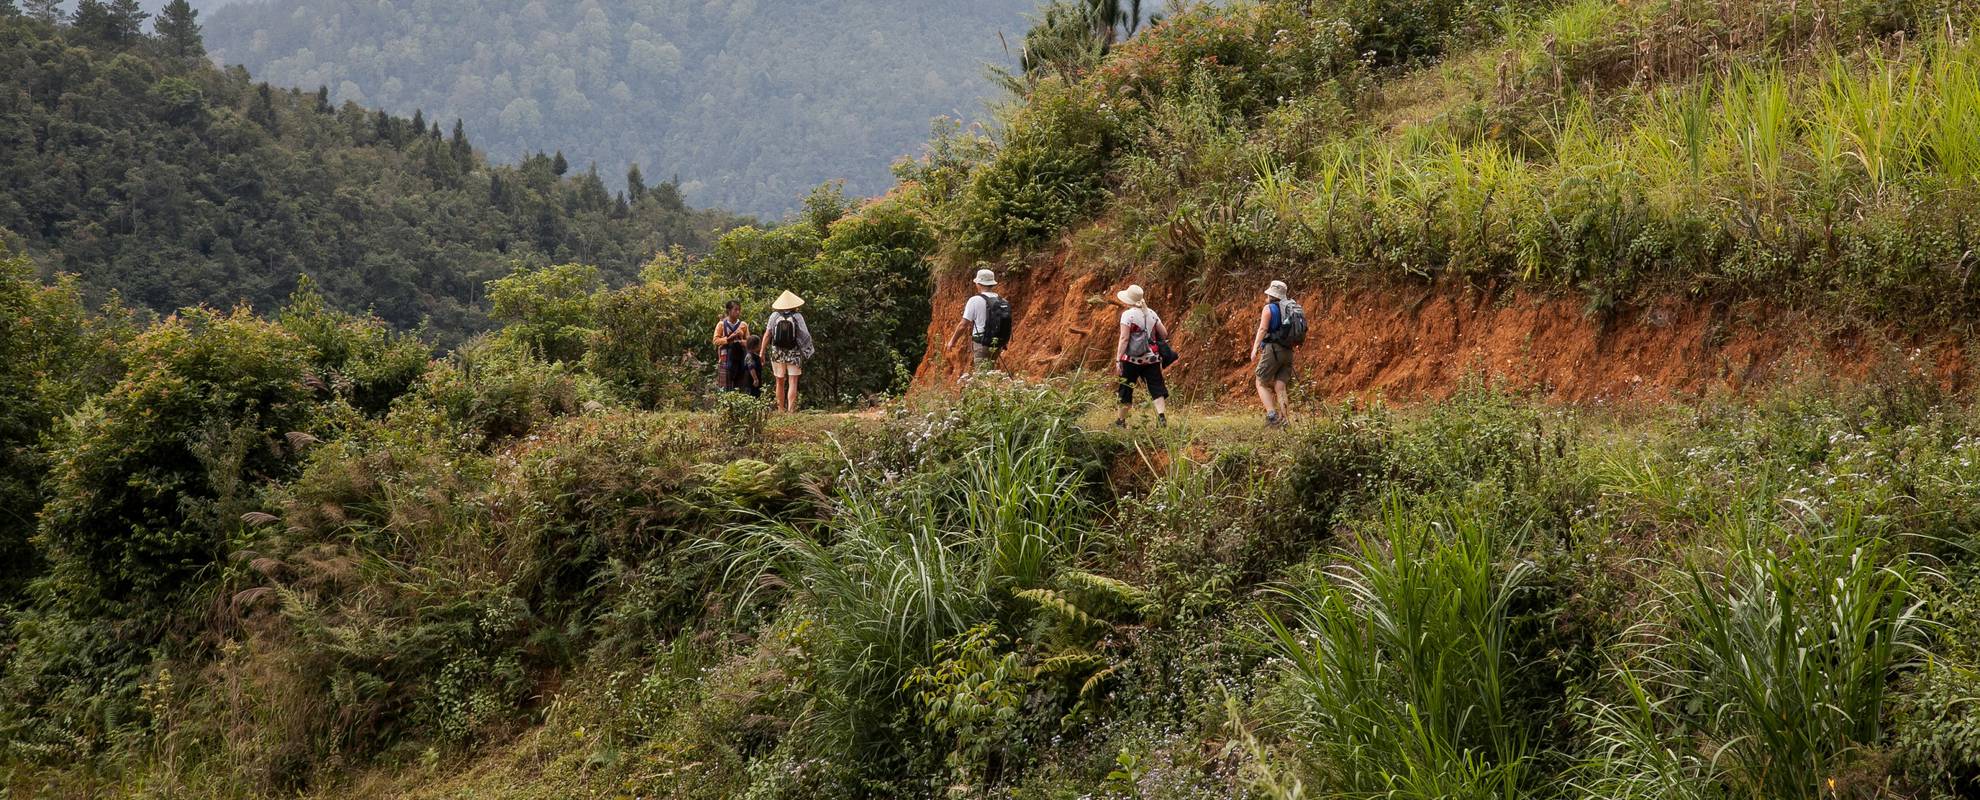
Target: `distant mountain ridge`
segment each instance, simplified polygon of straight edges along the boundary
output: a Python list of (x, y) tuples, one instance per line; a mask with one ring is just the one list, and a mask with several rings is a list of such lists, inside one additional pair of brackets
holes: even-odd
[(995, 92), (985, 66), (1012, 60), (1003, 43), (1022, 38), (1034, 0), (949, 0), (906, 7), (877, 0), (776, 3), (754, 0), (590, 0), (567, 5), (535, 0), (463, 0), (441, 4), (396, 0), (263, 0), (236, 3), (203, 15), (209, 51), (221, 64), (241, 64), (276, 85), (329, 89), (336, 102), (350, 100), (404, 114), (420, 109), (436, 119), (464, 118), (491, 157), (509, 162), (534, 152), (562, 151), (577, 166), (594, 162), (613, 185), (635, 163), (649, 176), (679, 175), (688, 201), (771, 216), (793, 209), (808, 188), (841, 178), (853, 194), (878, 194), (890, 184), (889, 162), (919, 149), (935, 116), (980, 117), (984, 100)]

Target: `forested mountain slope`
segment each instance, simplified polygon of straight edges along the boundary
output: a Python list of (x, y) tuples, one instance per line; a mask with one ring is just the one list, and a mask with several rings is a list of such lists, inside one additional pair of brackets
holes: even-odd
[(731, 218), (688, 209), (671, 183), (613, 194), (596, 174), (540, 154), (514, 166), (492, 166), (456, 121), (392, 116), (316, 94), (270, 88), (240, 69), (216, 70), (200, 56), (197, 31), (179, 42), (127, 24), (90, 28), (0, 16), (0, 228), (21, 239), (45, 270), (76, 273), (91, 293), (119, 292), (126, 302), (164, 312), (199, 303), (227, 306), (242, 300), (270, 309), (294, 289), (298, 275), (312, 275), (334, 304), (356, 310), (369, 308), (399, 327), (429, 323), (444, 341), (484, 326), (477, 298), (485, 281), (507, 273), (515, 262), (581, 261), (599, 266), (610, 281), (623, 282), (654, 254), (673, 245), (702, 249)]
[(497, 160), (559, 149), (578, 163), (597, 162), (613, 178), (636, 162), (651, 176), (679, 175), (690, 201), (755, 213), (782, 214), (811, 186), (844, 178), (852, 194), (877, 195), (889, 184), (887, 165), (927, 136), (931, 118), (942, 115), (975, 116), (991, 87), (985, 64), (1007, 63), (999, 33), (1021, 34), (1033, 0), (958, 0), (905, 4), (880, 0), (769, 2), (765, 0), (586, 0), (570, 3), (535, 0), (462, 0), (445, 3), (339, 0), (270, 0), (230, 5), (206, 20), (214, 56), (224, 64), (242, 64), (279, 86), (329, 87), (334, 101), (350, 100), (404, 114), (419, 110), (445, 119), (464, 118)]

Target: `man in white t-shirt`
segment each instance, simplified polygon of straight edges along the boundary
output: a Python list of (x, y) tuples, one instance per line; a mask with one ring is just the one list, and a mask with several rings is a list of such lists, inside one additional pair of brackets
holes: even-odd
[[(978, 292), (967, 301), (960, 319), (945, 344), (945, 350), (953, 350), (957, 339), (967, 331), (971, 334), (974, 369), (992, 368), (1006, 343), (1001, 337), (1008, 337), (1009, 308), (1007, 303), (992, 289), (998, 284), (992, 269), (978, 269), (973, 282), (979, 287)], [(1000, 314), (1003, 322), (1003, 331), (990, 331)]]

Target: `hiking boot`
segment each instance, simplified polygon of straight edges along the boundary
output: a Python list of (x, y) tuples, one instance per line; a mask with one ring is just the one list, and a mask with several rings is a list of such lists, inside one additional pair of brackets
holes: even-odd
[(1167, 423), (1166, 422), (1166, 414), (1157, 414), (1157, 428), (1165, 428)]
[(1118, 418), (1113, 422), (1112, 427), (1121, 429), (1125, 429), (1127, 426), (1127, 421), (1123, 418)]
[(1265, 425), (1269, 428), (1279, 428), (1282, 423), (1280, 415), (1275, 411), (1266, 413), (1265, 420)]

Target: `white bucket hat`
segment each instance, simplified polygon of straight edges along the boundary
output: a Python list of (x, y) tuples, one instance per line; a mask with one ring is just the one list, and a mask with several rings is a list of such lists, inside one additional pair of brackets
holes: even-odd
[(1145, 292), (1142, 287), (1137, 284), (1117, 292), (1116, 297), (1123, 303), (1131, 307), (1145, 307)]
[(998, 284), (993, 270), (985, 268), (978, 270), (973, 282), (980, 286), (994, 286)]
[(1289, 289), (1286, 283), (1282, 281), (1274, 280), (1269, 284), (1264, 293), (1268, 296), (1280, 300), (1284, 300), (1289, 299)]
[(772, 310), (783, 311), (794, 310), (804, 305), (805, 301), (793, 292), (786, 290), (772, 305)]

